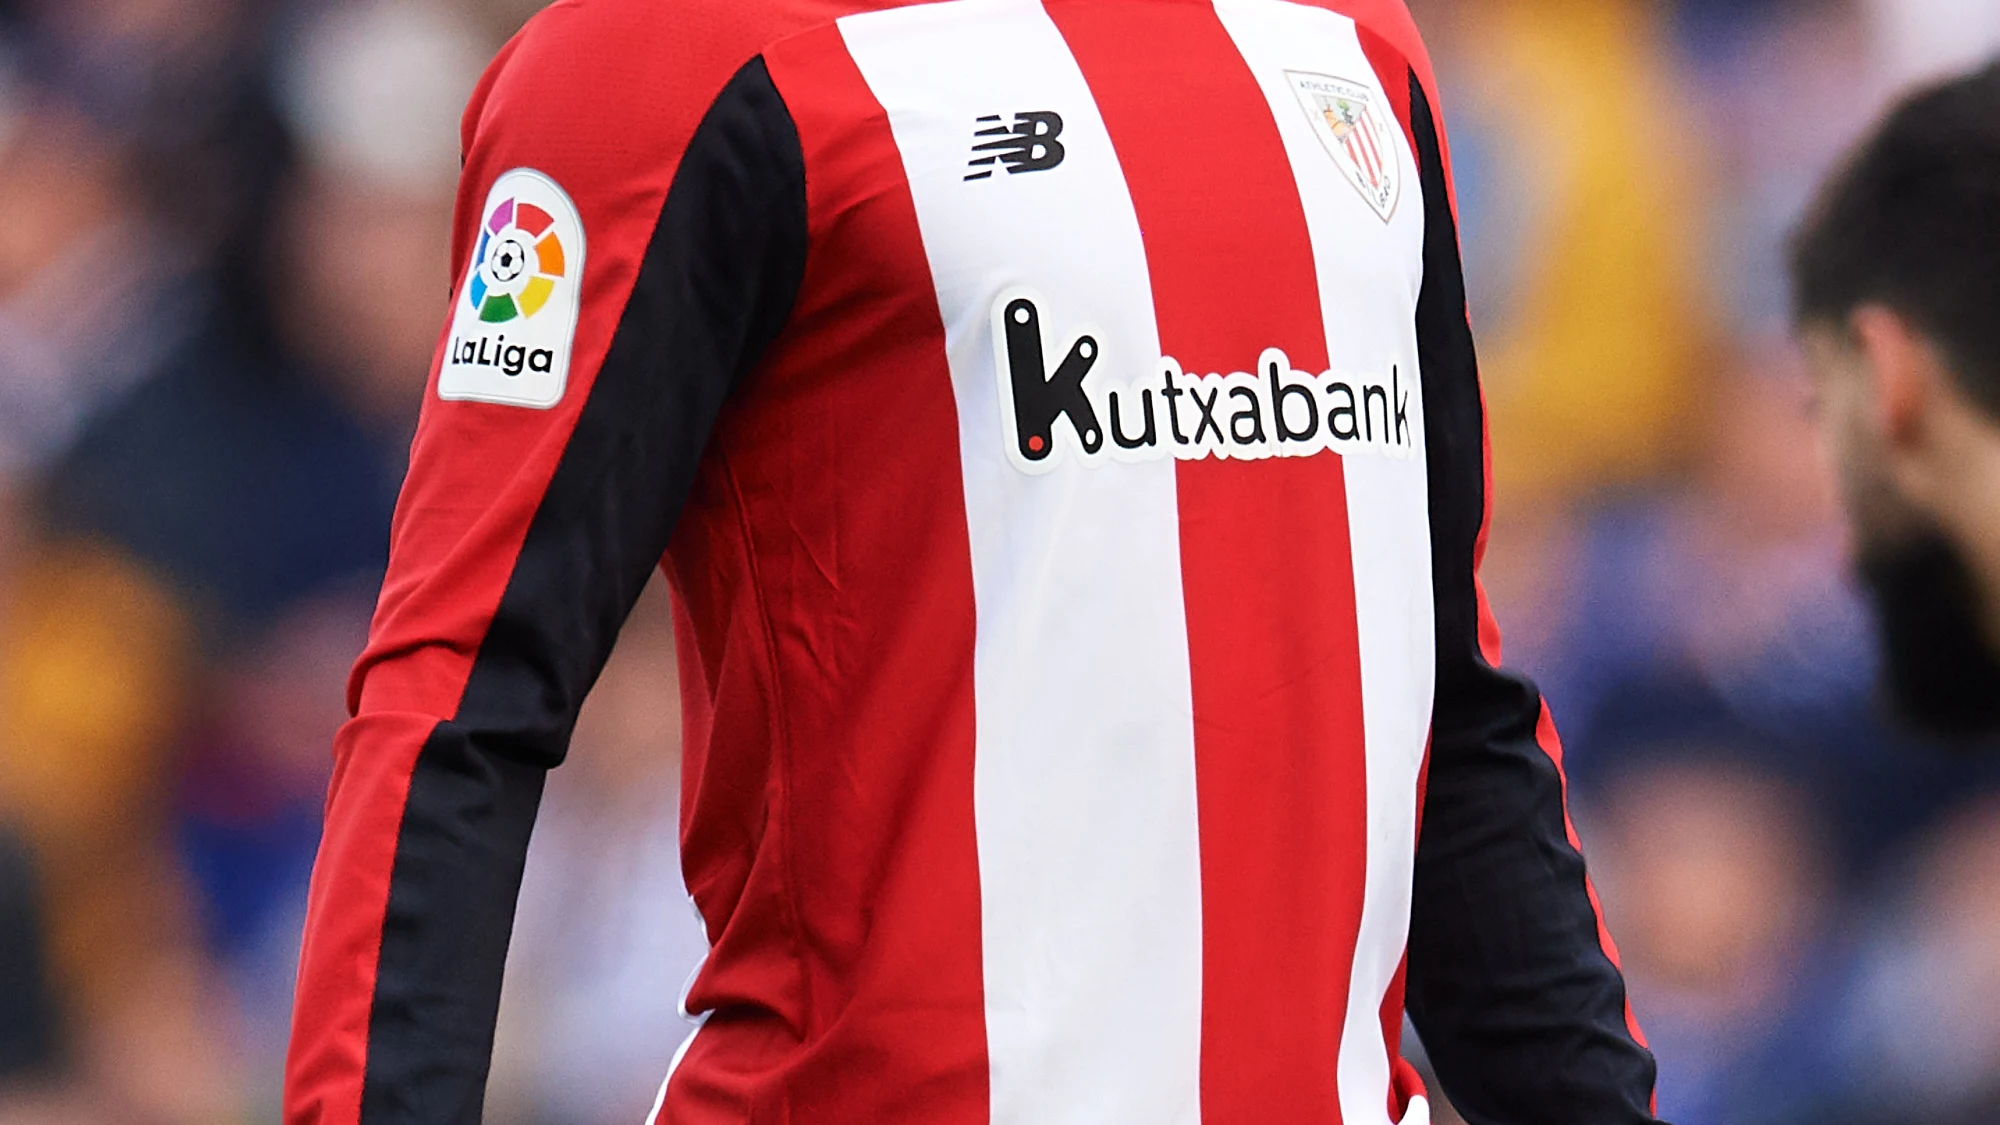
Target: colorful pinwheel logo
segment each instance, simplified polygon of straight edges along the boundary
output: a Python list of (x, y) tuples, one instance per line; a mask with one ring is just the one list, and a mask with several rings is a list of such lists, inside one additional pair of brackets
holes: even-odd
[(566, 261), (564, 246), (554, 230), (554, 218), (542, 208), (508, 198), (495, 205), (482, 228), (472, 277), (466, 296), (482, 322), (505, 323), (520, 317), (532, 317), (548, 304), (558, 281), (565, 277)]

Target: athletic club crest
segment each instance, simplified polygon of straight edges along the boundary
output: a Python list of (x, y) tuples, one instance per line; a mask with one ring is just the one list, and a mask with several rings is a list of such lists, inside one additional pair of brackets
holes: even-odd
[(1341, 172), (1385, 223), (1393, 215), (1400, 196), (1401, 170), (1395, 145), (1396, 129), (1390, 124), (1372, 89), (1364, 84), (1321, 74), (1287, 71), (1287, 77), (1317, 134)]

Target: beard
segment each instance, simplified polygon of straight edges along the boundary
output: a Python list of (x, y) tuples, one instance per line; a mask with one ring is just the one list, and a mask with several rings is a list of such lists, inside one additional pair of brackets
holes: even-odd
[(1985, 631), (1984, 601), (1972, 569), (1959, 547), (1939, 528), (1908, 529), (1893, 540), (1864, 544), (1857, 561), (1859, 575), (1872, 600), (1879, 629), (1883, 656), (1883, 684), (1892, 707), (1908, 723), (1928, 733), (1962, 741), (2000, 733), (2000, 653)]

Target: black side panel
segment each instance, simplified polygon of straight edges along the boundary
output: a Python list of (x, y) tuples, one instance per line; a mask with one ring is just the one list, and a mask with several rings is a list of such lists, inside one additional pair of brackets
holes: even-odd
[(1536, 737), (1543, 702), (1532, 683), (1489, 666), (1479, 649), (1474, 550), (1485, 512), (1483, 409), (1461, 265), (1436, 123), (1421, 83), (1411, 75), (1411, 103), (1426, 214), (1424, 277), (1417, 314), (1430, 480), (1438, 659), (1431, 765), (1416, 864), (1406, 1004), (1447, 1094), (1472, 1125), (1605, 1125), (1650, 1121), (1655, 1064), (1627, 1027), (1624, 981), (1599, 943), (1597, 915), (1587, 893), (1583, 858), (1569, 842), (1561, 777)]
[(562, 761), (581, 702), (606, 660), (619, 628), (663, 553), (721, 405), (787, 319), (803, 272), (807, 236), (802, 152), (789, 114), (759, 58), (739, 71), (707, 113), (683, 157), (602, 368), (525, 541), (454, 718), (435, 727), (416, 764), (398, 841), (374, 994), (361, 1119), (365, 1125), (467, 1125), (480, 1119), (506, 951), (527, 846), (547, 770)]

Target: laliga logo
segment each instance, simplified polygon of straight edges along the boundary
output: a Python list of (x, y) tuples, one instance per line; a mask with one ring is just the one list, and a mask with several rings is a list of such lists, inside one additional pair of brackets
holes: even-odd
[[(552, 216), (541, 207), (509, 197), (493, 207), (483, 226), (466, 297), (481, 323), (500, 324), (537, 315), (549, 303), (558, 282), (566, 276), (566, 255)], [(512, 377), (525, 371), (550, 372), (553, 361), (553, 350), (506, 343), (505, 333), (495, 338), (483, 336), (475, 339), (454, 336), (451, 359), (454, 364), (495, 367)]]
[(464, 293), (456, 303), (437, 384), (438, 397), (539, 409), (550, 409), (563, 399), (580, 311), (587, 245), (585, 229), (576, 205), (558, 183), (539, 170), (522, 167), (500, 174), (490, 188), (476, 228), (475, 248), (465, 266)]

